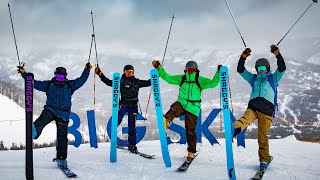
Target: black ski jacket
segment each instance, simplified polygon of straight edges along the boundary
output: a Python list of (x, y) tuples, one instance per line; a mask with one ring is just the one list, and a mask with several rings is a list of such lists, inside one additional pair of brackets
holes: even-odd
[[(137, 102), (139, 101), (138, 97), (139, 91), (139, 89), (143, 87), (147, 87), (151, 86), (151, 82), (149, 78), (149, 80), (142, 80), (138, 79), (133, 76), (131, 77), (127, 77), (123, 74), (121, 78), (120, 85), (120, 94), (121, 92), (120, 104), (126, 104), (128, 108), (129, 107), (137, 107)], [(111, 87), (112, 87), (112, 80), (111, 80), (102, 74), (100, 77), (101, 81), (105, 83), (107, 85)]]

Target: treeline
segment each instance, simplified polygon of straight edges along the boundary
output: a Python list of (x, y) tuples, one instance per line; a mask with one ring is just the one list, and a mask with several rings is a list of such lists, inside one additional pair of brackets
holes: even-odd
[[(0, 93), (5, 96), (12, 100), (16, 103), (21, 107), (24, 108), (25, 106), (25, 94), (24, 89), (20, 88), (15, 85), (11, 83), (6, 82), (2, 80), (0, 80)], [(40, 96), (34, 95), (34, 113), (40, 114), (41, 110), (42, 110), (43, 102), (42, 98)]]

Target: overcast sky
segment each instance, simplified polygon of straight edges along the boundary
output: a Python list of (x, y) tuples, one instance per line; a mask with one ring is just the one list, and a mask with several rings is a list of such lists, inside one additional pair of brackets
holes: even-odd
[[(58, 49), (69, 50), (81, 50), (88, 55), (92, 31), (90, 12), (93, 9), (98, 51), (99, 53), (107, 49), (113, 51), (124, 51), (135, 50), (142, 53), (147, 52), (153, 54), (163, 53), (171, 21), (171, 16), (175, 14), (168, 50), (176, 48), (194, 48), (231, 49), (243, 49), (244, 47), (230, 15), (224, 0), (138, 0), (134, 1), (126, 0), (103, 0), (99, 1), (65, 0), (14, 0), (10, 1), (0, 0), (0, 55), (15, 56), (15, 50), (7, 4), (10, 3), (11, 9), (19, 50), (21, 54), (33, 52), (42, 53), (48, 52), (53, 53)], [(279, 41), (307, 7), (311, 4), (313, 0), (228, 0), (230, 6), (247, 46), (257, 51), (267, 52), (270, 45)], [(301, 20), (281, 44), (280, 48), (289, 48), (297, 45), (292, 43), (294, 39), (320, 39), (320, 9), (319, 3), (313, 5)], [(305, 44), (302, 48), (308, 48)]]

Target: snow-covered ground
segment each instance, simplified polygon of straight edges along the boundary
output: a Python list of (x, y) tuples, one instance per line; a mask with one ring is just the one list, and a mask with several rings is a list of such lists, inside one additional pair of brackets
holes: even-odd
[[(10, 148), (13, 142), (17, 144), (19, 147), (20, 143), (24, 145), (25, 145), (25, 113), (24, 109), (19, 106), (10, 99), (4, 95), (0, 94), (0, 110), (1, 108), (0, 117), (0, 140), (4, 141), (4, 146), (8, 148)], [(44, 128), (43, 132), (39, 138), (34, 142), (41, 144), (45, 142), (49, 143), (50, 142), (55, 140), (56, 138), (56, 126), (54, 123), (50, 123)], [(34, 118), (37, 118), (37, 115), (34, 115)]]
[[(219, 179), (223, 180), (228, 179), (227, 175), (226, 164), (224, 139), (218, 139), (221, 145), (215, 145), (211, 146), (207, 140), (203, 138), (203, 144), (200, 150), (200, 153), (189, 168), (187, 172), (176, 172), (176, 168), (183, 162), (187, 154), (186, 145), (173, 144), (169, 146), (172, 164), (172, 168), (166, 168), (162, 160), (160, 145), (159, 141), (144, 141), (138, 144), (138, 149), (142, 152), (156, 155), (156, 159), (148, 159), (132, 154), (125, 150), (118, 150), (118, 163), (109, 163), (109, 153), (110, 143), (105, 143), (99, 144), (99, 149), (90, 148), (88, 144), (84, 144), (77, 148), (69, 145), (68, 166), (78, 175), (78, 179), (82, 179), (86, 180), (93, 179), (141, 179), (145, 180), (168, 179)], [(317, 180), (320, 176), (320, 144), (316, 143), (309, 143), (297, 141), (293, 135), (283, 139), (270, 140), (270, 152), (274, 159), (264, 177), (265, 180), (269, 179), (280, 180), (298, 179)], [(247, 139), (247, 148), (233, 146), (234, 150), (235, 167), (237, 179), (250, 179), (255, 173), (258, 168), (257, 140)], [(34, 149), (34, 173), (35, 179), (67, 179), (64, 174), (60, 171), (52, 161), (55, 156), (55, 148)], [(0, 152), (0, 179), (25, 179), (25, 151), (21, 150), (19, 151), (4, 151)]]

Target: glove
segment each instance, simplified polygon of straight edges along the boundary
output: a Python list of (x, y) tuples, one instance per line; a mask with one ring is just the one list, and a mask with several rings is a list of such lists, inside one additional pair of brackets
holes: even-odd
[(251, 55), (251, 49), (250, 48), (246, 48), (241, 55), (241, 57), (245, 59), (249, 56)]
[(95, 75), (96, 73), (99, 77), (103, 74), (100, 68), (97, 66), (95, 69)]
[(87, 69), (91, 70), (92, 66), (89, 62), (85, 65), (85, 69)]
[(20, 73), (21, 74), (26, 72), (26, 70), (21, 66), (17, 66), (18, 70), (17, 69), (18, 73)]
[(218, 66), (218, 71), (219, 73), (222, 66), (221, 64), (219, 65)]
[(270, 47), (270, 51), (277, 56), (280, 54), (279, 48), (275, 45), (271, 45)]
[(159, 70), (161, 66), (160, 62), (157, 60), (153, 60), (152, 63), (153, 67)]

